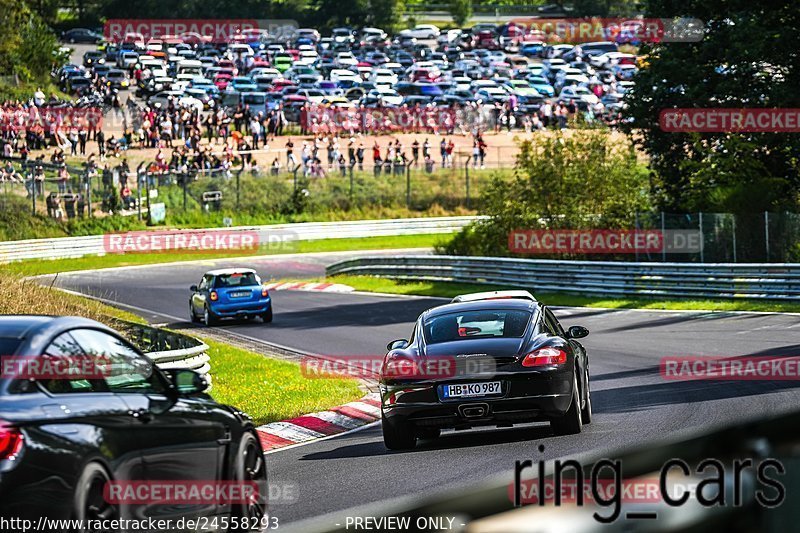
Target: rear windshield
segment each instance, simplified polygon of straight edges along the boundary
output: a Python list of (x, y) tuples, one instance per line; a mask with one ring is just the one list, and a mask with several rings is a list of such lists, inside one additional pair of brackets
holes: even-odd
[(235, 287), (244, 286), (258, 285), (258, 281), (256, 275), (253, 273), (234, 273), (230, 274), (220, 275), (216, 277), (215, 286), (217, 288)]
[(431, 344), (476, 338), (503, 338), (522, 337), (531, 315), (529, 311), (517, 310), (483, 310), (441, 315), (428, 319), (423, 326), (426, 343)]

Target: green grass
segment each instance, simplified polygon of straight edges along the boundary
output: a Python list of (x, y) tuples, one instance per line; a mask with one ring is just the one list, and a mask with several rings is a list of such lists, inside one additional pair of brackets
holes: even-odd
[[(729, 311), (784, 312), (800, 312), (800, 304), (774, 301), (748, 300), (724, 300), (706, 299), (702, 300), (682, 299), (654, 299), (622, 297), (618, 298), (585, 296), (560, 293), (533, 292), (538, 299), (548, 305), (599, 308), (625, 309), (690, 310)], [(408, 282), (369, 276), (355, 276), (341, 275), (325, 279), (345, 284), (362, 291), (397, 294), (431, 296), (451, 298), (459, 294), (494, 290), (519, 289), (524, 287), (499, 286), (462, 283), (415, 281)]]
[[(0, 270), (28, 276), (83, 270), (185, 261), (218, 259), (232, 257), (241, 257), (247, 254), (236, 252), (202, 253), (182, 252), (170, 252), (143, 254), (113, 254), (102, 256), (92, 256), (70, 259), (21, 261), (0, 265)], [(412, 248), (431, 248), (447, 236), (441, 235), (422, 234), (418, 235), (385, 236), (358, 238), (330, 239), (294, 242), (289, 248), (278, 250), (261, 249), (248, 255), (257, 255), (345, 251), (352, 250), (366, 250)]]
[(347, 378), (308, 378), (302, 375), (301, 366), (295, 363), (266, 357), (259, 354), (204, 338), (204, 342), (210, 347), (212, 386), (211, 394), (214, 399), (222, 403), (233, 405), (249, 414), (257, 425), (282, 420), (328, 408), (355, 400), (363, 396), (356, 380)]

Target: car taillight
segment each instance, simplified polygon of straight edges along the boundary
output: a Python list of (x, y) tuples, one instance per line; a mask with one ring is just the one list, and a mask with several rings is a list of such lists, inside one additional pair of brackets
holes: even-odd
[(23, 435), (19, 429), (12, 427), (1, 421), (0, 422), (0, 460), (13, 459), (19, 454), (23, 446), (24, 439)]
[(268, 295), (268, 289), (263, 287), (261, 293), (262, 297), (267, 297)]
[(218, 299), (218, 295), (215, 291), (211, 291), (209, 296), (211, 301), (217, 301)]
[(567, 362), (567, 353), (561, 349), (553, 347), (545, 347), (531, 352), (526, 355), (522, 362), (522, 366), (528, 367), (562, 364)]

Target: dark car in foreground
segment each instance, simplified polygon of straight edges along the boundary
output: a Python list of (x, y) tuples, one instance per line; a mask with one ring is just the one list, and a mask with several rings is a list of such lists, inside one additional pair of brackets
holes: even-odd
[[(204, 377), (190, 370), (163, 371), (115, 331), (94, 321), (77, 317), (13, 316), (0, 316), (0, 466), (0, 517), (37, 520), (40, 516), (61, 519), (175, 519), (193, 517), (223, 517), (259, 522), (266, 515), (267, 477), (262, 448), (250, 418), (235, 408), (217, 403), (205, 391), (208, 385)], [(217, 499), (189, 502), (165, 501), (155, 497), (147, 501), (114, 500), (110, 487), (151, 482), (204, 486), (228, 483), (257, 485), (257, 497), (223, 504)]]
[(260, 316), (265, 323), (272, 322), (273, 316), (272, 302), (267, 289), (263, 286), (260, 278), (253, 269), (241, 268), (230, 268), (210, 271), (205, 274), (198, 285), (193, 285), (189, 288), (192, 292), (189, 304), (190, 319), (194, 322), (200, 321), (200, 316), (207, 326), (213, 325), (223, 318), (231, 318), (244, 319)]
[(467, 429), (479, 426), (509, 427), (519, 423), (548, 421), (557, 435), (580, 433), (583, 424), (591, 422), (588, 358), (585, 349), (577, 340), (589, 334), (585, 327), (572, 326), (566, 332), (550, 310), (535, 300), (517, 297), (493, 298), (452, 303), (427, 310), (417, 319), (410, 338), (391, 342), (384, 360), (380, 382), (383, 437), (388, 449), (409, 449), (415, 446), (417, 438), (436, 438), (444, 428)]

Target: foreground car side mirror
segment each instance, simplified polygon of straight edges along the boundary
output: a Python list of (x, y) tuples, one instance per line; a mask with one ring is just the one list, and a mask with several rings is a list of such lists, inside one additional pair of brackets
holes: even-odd
[(190, 289), (193, 292), (197, 292), (198, 290), (198, 286), (196, 285), (192, 285), (191, 284)]
[(567, 338), (577, 339), (586, 337), (589, 333), (588, 329), (582, 326), (576, 326), (572, 326), (568, 328), (567, 334)]
[(193, 370), (187, 369), (176, 369), (171, 372), (172, 383), (178, 393), (187, 395), (205, 392), (208, 388), (209, 384), (206, 378)]
[(408, 340), (404, 339), (399, 339), (397, 340), (391, 341), (391, 342), (387, 344), (387, 350), (391, 351), (391, 350), (404, 348), (408, 346)]

